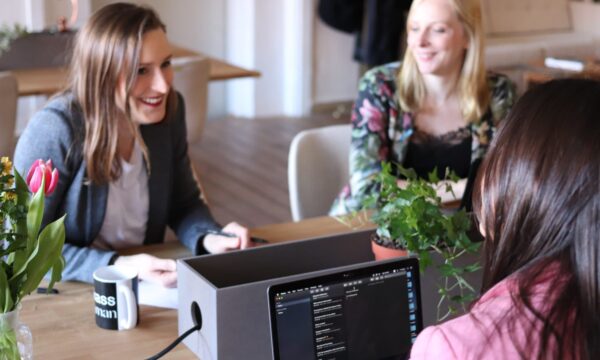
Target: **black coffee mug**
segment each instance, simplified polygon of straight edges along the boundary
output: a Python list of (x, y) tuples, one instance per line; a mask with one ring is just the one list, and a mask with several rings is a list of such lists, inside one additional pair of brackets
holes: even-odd
[(137, 325), (139, 316), (138, 297), (138, 275), (135, 269), (113, 265), (96, 269), (93, 275), (94, 285), (95, 316), (97, 325), (102, 328), (116, 330), (125, 330), (134, 328)]

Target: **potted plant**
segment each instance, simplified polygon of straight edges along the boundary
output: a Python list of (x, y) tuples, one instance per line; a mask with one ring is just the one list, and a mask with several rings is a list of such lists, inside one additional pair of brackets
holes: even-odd
[[(392, 163), (382, 163), (382, 170), (378, 176), (379, 192), (367, 198), (363, 204), (365, 208), (374, 208), (369, 218), (376, 226), (376, 230), (372, 237), (372, 246), (377, 259), (388, 258), (390, 249), (398, 251), (396, 256), (416, 255), (419, 259), (422, 272), (432, 264), (432, 253), (438, 253), (443, 260), (438, 267), (443, 277), (439, 283), (439, 293), (441, 297), (439, 303), (437, 317), (439, 321), (457, 312), (460, 307), (464, 310), (466, 304), (476, 297), (476, 290), (465, 280), (464, 275), (476, 271), (480, 268), (478, 263), (462, 266), (456, 265), (456, 260), (465, 253), (477, 253), (480, 243), (471, 240), (468, 235), (472, 225), (469, 215), (463, 210), (451, 209), (444, 209), (438, 190), (453, 193), (452, 184), (459, 179), (453, 174), (447, 171), (445, 179), (439, 179), (436, 169), (430, 173), (428, 179), (419, 178), (413, 170), (397, 166), (399, 173), (406, 178), (405, 186), (399, 186), (397, 176), (392, 173)], [(442, 304), (447, 304), (447, 310), (443, 311)], [(383, 248), (384, 255), (379, 255)]]
[(0, 230), (0, 359), (30, 359), (32, 355), (31, 333), (27, 327), (19, 323), (18, 316), (22, 299), (36, 289), (46, 274), (49, 274), (48, 292), (56, 282), (60, 281), (64, 263), (62, 249), (65, 239), (64, 216), (41, 229), (45, 196), (53, 192), (59, 179), (57, 170), (52, 171), (52, 163), (39, 160), (34, 163), (28, 173), (26, 182), (17, 171), (12, 169), (12, 164), (8, 157), (1, 157), (0, 162), (0, 220), (3, 225)]

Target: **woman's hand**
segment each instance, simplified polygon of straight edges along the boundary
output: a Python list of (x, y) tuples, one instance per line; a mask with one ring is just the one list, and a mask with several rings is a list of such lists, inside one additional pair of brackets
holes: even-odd
[(405, 189), (408, 185), (408, 181), (403, 179), (397, 179), (397, 186), (402, 189)]
[[(452, 203), (460, 200), (463, 196), (466, 187), (467, 179), (461, 179), (456, 182), (446, 180), (442, 180), (437, 186), (436, 192), (438, 196), (442, 199), (442, 203)], [(403, 188), (407, 188), (409, 181), (402, 179), (398, 179), (397, 182), (398, 187)], [(452, 188), (453, 192), (447, 192), (446, 187), (449, 184)]]
[(141, 280), (147, 281), (159, 284), (165, 287), (177, 287), (177, 281), (176, 262), (171, 259), (163, 259), (147, 254), (137, 254), (139, 255), (123, 256), (119, 256), (114, 263), (115, 265), (131, 267), (137, 269), (139, 278)]
[(235, 222), (231, 222), (222, 229), (222, 232), (237, 235), (237, 237), (229, 237), (212, 234), (206, 235), (204, 239), (204, 248), (210, 253), (220, 253), (232, 250), (240, 249), (244, 249), (252, 246), (248, 229)]

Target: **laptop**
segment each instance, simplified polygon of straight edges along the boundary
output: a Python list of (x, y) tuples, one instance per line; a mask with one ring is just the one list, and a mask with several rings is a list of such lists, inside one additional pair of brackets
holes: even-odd
[(268, 292), (273, 358), (277, 360), (338, 359), (383, 359), (387, 360), (408, 359), (411, 347), (417, 335), (422, 329), (422, 317), (418, 260), (414, 258), (400, 258), (384, 262), (367, 262), (353, 269), (270, 286)]

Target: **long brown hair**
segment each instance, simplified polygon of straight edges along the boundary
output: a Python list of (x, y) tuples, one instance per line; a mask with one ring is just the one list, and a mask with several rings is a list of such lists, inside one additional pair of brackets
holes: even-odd
[[(462, 115), (469, 122), (477, 122), (485, 112), (489, 104), (490, 98), (490, 91), (488, 86), (483, 58), (484, 44), (480, 0), (448, 0), (463, 27), (468, 43), (457, 86), (460, 95)], [(414, 56), (411, 51), (406, 50), (397, 81), (400, 104), (404, 112), (417, 112), (423, 105), (426, 95), (426, 90), (422, 75), (418, 69)], [(409, 20), (413, 9), (424, 0), (413, 0), (408, 16)]]
[[(600, 83), (592, 80), (570, 79), (554, 81), (531, 90), (519, 100), (494, 139), (475, 184), (474, 206), (485, 231), (483, 291), (487, 290), (510, 275), (515, 275), (517, 290), (512, 295), (514, 309), (507, 319), (523, 318), (526, 312), (532, 313), (541, 323), (540, 342), (537, 351), (539, 358), (555, 358), (600, 359), (600, 110)], [(554, 265), (559, 274), (543, 300), (547, 307), (541, 312), (533, 306), (532, 288)], [(530, 358), (533, 349), (520, 349), (523, 358)]]
[[(149, 169), (148, 153), (137, 128), (131, 119), (128, 99), (130, 90), (136, 79), (142, 38), (146, 32), (157, 29), (166, 30), (165, 26), (154, 11), (148, 7), (125, 3), (116, 3), (105, 6), (93, 14), (76, 36), (71, 68), (69, 91), (73, 94), (76, 104), (81, 108), (85, 121), (85, 133), (83, 155), (86, 162), (87, 178), (94, 183), (105, 183), (116, 179), (120, 176), (121, 168), (117, 153), (119, 121), (125, 121), (137, 140), (142, 146), (147, 167)], [(126, 101), (121, 107), (115, 100), (119, 78), (123, 74), (125, 78), (126, 90)], [(167, 118), (174, 112), (175, 96), (172, 90), (167, 99)]]

